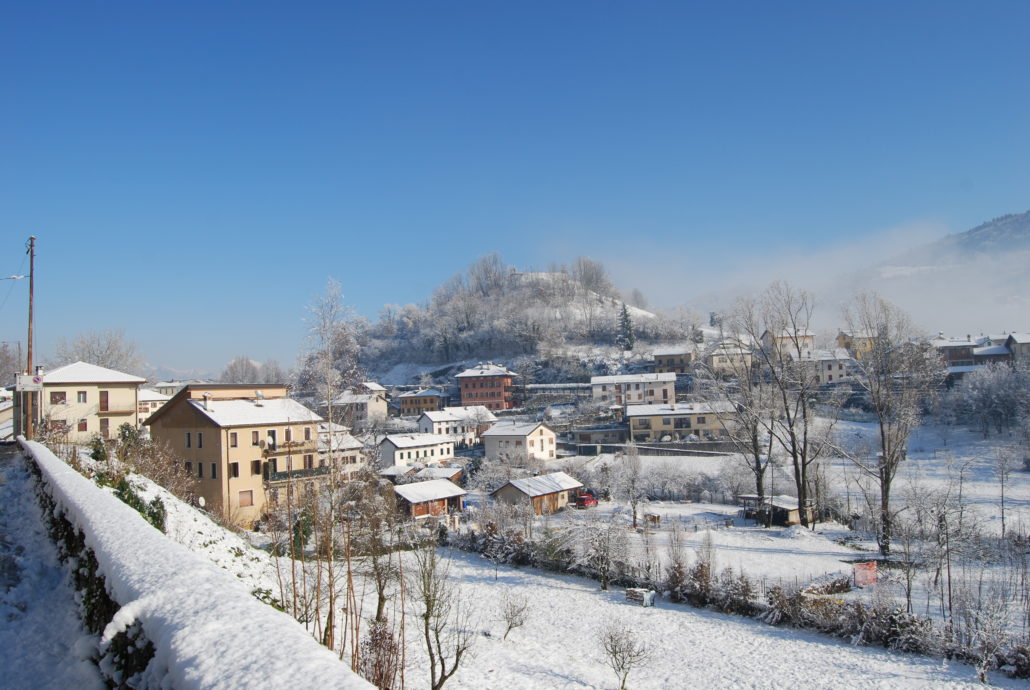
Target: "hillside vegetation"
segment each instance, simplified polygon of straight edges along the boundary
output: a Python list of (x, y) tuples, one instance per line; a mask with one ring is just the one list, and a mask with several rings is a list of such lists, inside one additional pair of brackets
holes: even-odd
[(613, 345), (620, 335), (620, 317), (625, 307), (637, 342), (685, 339), (694, 329), (698, 318), (692, 314), (660, 315), (647, 310), (642, 296), (636, 291), (632, 300), (625, 300), (612, 284), (603, 265), (588, 258), (578, 258), (571, 267), (557, 266), (545, 272), (522, 272), (504, 263), (498, 254), (487, 255), (470, 266), (438, 287), (426, 304), (386, 305), (375, 323), (362, 324), (356, 336), (361, 349), (360, 360), (368, 368), (381, 369), (400, 362), (445, 363), (466, 359), (513, 358), (521, 355), (546, 356), (559, 352), (566, 346), (588, 344)]

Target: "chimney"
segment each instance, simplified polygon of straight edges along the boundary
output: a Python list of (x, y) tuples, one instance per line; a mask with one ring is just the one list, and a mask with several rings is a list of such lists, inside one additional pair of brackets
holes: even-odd
[(211, 392), (206, 392), (202, 394), (203, 400), (203, 406), (205, 411), (209, 411), (209, 401), (212, 396)]

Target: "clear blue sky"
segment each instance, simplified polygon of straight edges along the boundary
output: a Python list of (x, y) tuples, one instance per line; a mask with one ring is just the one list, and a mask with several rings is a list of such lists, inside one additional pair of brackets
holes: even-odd
[[(1030, 209), (1030, 3), (1022, 2), (624, 2), (241, 2), (8, 2), (0, 6), (0, 217), (4, 250), (0, 276), (19, 271), (25, 237), (38, 235), (38, 347), (45, 355), (58, 337), (88, 329), (123, 328), (153, 364), (217, 370), (236, 353), (292, 365), (302, 342), (304, 308), (333, 275), (356, 311), (373, 318), (382, 304), (422, 301), (434, 286), (490, 250), (523, 268), (588, 254), (610, 263), (621, 287), (632, 288), (645, 258), (658, 254), (672, 271), (793, 250), (819, 251), (914, 223), (960, 232), (995, 216)], [(26, 281), (0, 283), (0, 341), (24, 339)], [(686, 292), (650, 296), (664, 305), (688, 301)]]

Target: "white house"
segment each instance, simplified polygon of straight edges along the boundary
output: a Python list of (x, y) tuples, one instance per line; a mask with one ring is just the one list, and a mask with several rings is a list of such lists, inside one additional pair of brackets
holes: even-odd
[(541, 422), (526, 423), (510, 421), (499, 421), (482, 433), (486, 457), (493, 459), (515, 456), (544, 460), (556, 458), (556, 434), (550, 427)]
[(600, 404), (625, 405), (666, 403), (675, 400), (675, 392), (676, 372), (650, 373), (626, 375), (596, 376), (591, 378), (592, 397), (594, 402)]
[(460, 445), (465, 446), (473, 445), (479, 442), (481, 433), (497, 420), (496, 416), (484, 406), (476, 405), (475, 406), (447, 407), (439, 411), (426, 411), (419, 417), (418, 424), (420, 433), (450, 436)]
[(791, 359), (797, 362), (813, 376), (816, 384), (831, 383), (852, 379), (852, 371), (853, 359), (847, 350), (843, 348), (836, 348), (832, 349), (804, 350), (799, 354), (790, 352)]
[(445, 464), (454, 458), (454, 440), (448, 437), (422, 433), (388, 435), (380, 442), (379, 447), (382, 465), (388, 465), (411, 466), (417, 464), (441, 463)]

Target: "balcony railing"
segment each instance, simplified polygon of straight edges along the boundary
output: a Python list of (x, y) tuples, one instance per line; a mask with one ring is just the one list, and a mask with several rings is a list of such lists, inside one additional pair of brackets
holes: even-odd
[(274, 483), (285, 482), (291, 480), (300, 480), (329, 474), (331, 470), (330, 466), (320, 466), (308, 469), (296, 469), (289, 471), (280, 471), (272, 472), (268, 463), (264, 464), (263, 479), (270, 483)]

